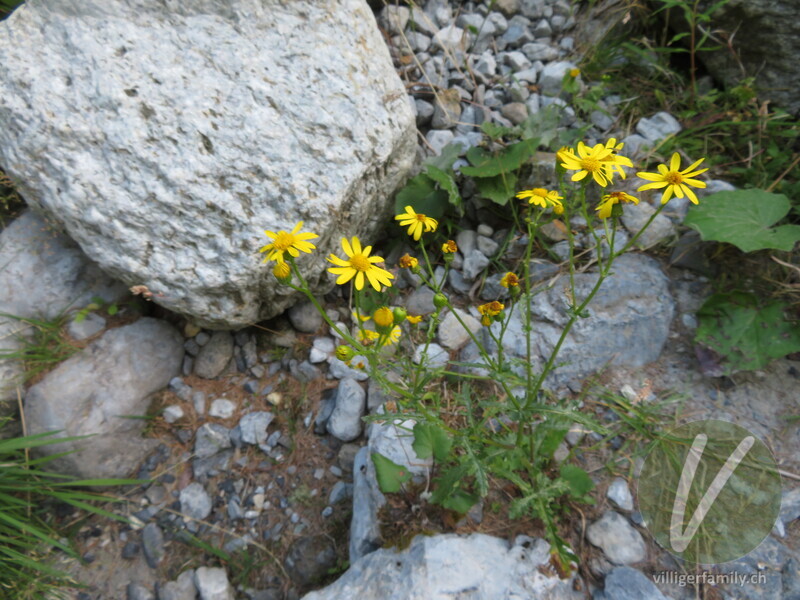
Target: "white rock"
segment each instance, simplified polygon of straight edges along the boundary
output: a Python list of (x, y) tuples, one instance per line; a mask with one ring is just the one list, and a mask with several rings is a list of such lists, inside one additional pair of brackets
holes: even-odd
[(200, 600), (235, 600), (234, 591), (223, 568), (200, 567), (195, 572), (194, 581), (200, 596)]
[(212, 417), (226, 419), (232, 417), (238, 406), (233, 402), (224, 398), (214, 399), (208, 413)]
[(357, 438), (362, 432), (363, 424), (361, 420), (366, 408), (366, 392), (354, 379), (346, 378), (341, 380), (337, 389), (334, 409), (327, 424), (328, 432), (341, 441), (348, 442)]
[(640, 533), (619, 513), (612, 511), (608, 511), (602, 517), (587, 528), (587, 539), (594, 545), (602, 549), (608, 559), (615, 564), (622, 565), (627, 565), (639, 562), (646, 558), (646, 546)]
[[(478, 332), (482, 327), (479, 321), (471, 315), (457, 308), (450, 312), (443, 318), (440, 324), (438, 330), (439, 343), (443, 346), (451, 350), (458, 350), (471, 339), (468, 330), (474, 333)], [(454, 312), (457, 313), (469, 330), (465, 329), (458, 320)]]
[(427, 141), (435, 155), (439, 155), (445, 146), (452, 142), (454, 138), (454, 133), (449, 130), (430, 130), (426, 136)]
[(557, 62), (551, 62), (545, 65), (540, 74), (538, 85), (543, 93), (552, 96), (556, 95), (561, 91), (563, 79), (566, 73), (571, 69), (576, 68), (576, 64), (566, 61), (559, 61)]
[(449, 359), (449, 355), (447, 351), (436, 343), (427, 344), (422, 344), (418, 345), (414, 352), (413, 359), (414, 363), (419, 364), (423, 364), (429, 368), (435, 368), (444, 367), (447, 363)]
[(640, 119), (636, 126), (636, 131), (650, 142), (656, 143), (669, 136), (680, 132), (682, 128), (679, 122), (669, 113), (661, 111), (649, 118), (644, 118)]
[[(130, 285), (147, 285), (156, 303), (189, 316), (200, 326), (235, 329), (277, 314), (297, 300), (257, 262), (258, 250), (267, 242), (262, 230), (289, 230), (302, 219), (306, 230), (320, 234), (314, 256), (303, 255), (297, 264), (320, 293), (331, 285), (324, 258), (329, 251), (342, 252), (338, 242), (344, 233), (369, 240), (392, 210), (390, 197), (407, 176), (416, 152), (416, 125), (406, 95), (370, 8), (364, 0), (343, 0), (334, 4), (309, 0), (267, 4), (250, 0), (207, 0), (190, 4), (155, 0), (84, 0), (80, 2), (28, 3), (0, 24), (0, 162), (12, 178), (24, 182), (24, 198), (52, 217), (102, 269)], [(336, 218), (346, 208), (350, 218)]]
[(627, 511), (633, 511), (633, 499), (627, 483), (625, 479), (617, 477), (611, 483), (607, 491), (607, 497), (620, 508)]
[(182, 408), (178, 405), (168, 405), (163, 411), (162, 415), (165, 421), (170, 424), (174, 423), (180, 419), (184, 417), (184, 412)]
[[(646, 249), (668, 240), (676, 235), (675, 225), (665, 214), (659, 214), (649, 225), (635, 243), (639, 248)], [(641, 202), (637, 205), (625, 205), (621, 221), (632, 236), (640, 231), (655, 212), (654, 208), (646, 202)]]

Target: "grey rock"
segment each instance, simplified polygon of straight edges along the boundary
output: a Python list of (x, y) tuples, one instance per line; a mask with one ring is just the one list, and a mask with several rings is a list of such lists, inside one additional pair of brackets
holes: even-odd
[(625, 479), (618, 477), (611, 482), (607, 491), (607, 497), (620, 508), (627, 511), (633, 511), (633, 499), (627, 483)]
[(568, 71), (576, 67), (576, 64), (566, 61), (549, 62), (541, 71), (538, 84), (543, 94), (554, 96), (561, 92), (563, 78)]
[(402, 6), (397, 6), (387, 5), (382, 9), (379, 21), (380, 25), (387, 30), (390, 35), (399, 35), (405, 30), (411, 15), (409, 8)]
[(201, 347), (195, 361), (195, 374), (200, 377), (207, 379), (212, 379), (218, 377), (225, 370), (232, 358), (234, 348), (233, 337), (228, 331), (217, 331), (212, 334), (211, 338), (207, 344)]
[(613, 511), (607, 511), (601, 518), (590, 525), (587, 529), (587, 539), (594, 545), (601, 548), (611, 562), (620, 565), (627, 565), (639, 562), (646, 558), (646, 546), (640, 533), (632, 527), (625, 517)]
[(469, 293), (472, 286), (471, 283), (466, 281), (460, 271), (452, 270), (448, 274), (448, 281), (451, 287), (458, 292), (465, 294)]
[(161, 528), (155, 523), (150, 522), (142, 529), (142, 545), (145, 558), (147, 563), (151, 568), (156, 569), (165, 557), (164, 538)]
[(197, 597), (197, 589), (194, 582), (195, 571), (192, 568), (181, 573), (176, 580), (167, 583), (160, 587), (158, 594), (159, 600), (195, 600)]
[(538, 38), (548, 38), (552, 36), (553, 30), (549, 22), (545, 19), (541, 19), (533, 28), (533, 35)]
[(120, 556), (124, 559), (131, 559), (135, 558), (138, 554), (140, 550), (140, 545), (133, 541), (128, 541), (124, 546)]
[(195, 571), (194, 582), (199, 594), (201, 600), (234, 600), (235, 597), (233, 588), (228, 580), (227, 574), (223, 568), (200, 567)]
[(479, 236), (483, 236), (488, 238), (492, 236), (494, 232), (493, 228), (487, 224), (483, 223), (478, 226), (476, 231)]
[(241, 431), (242, 441), (249, 444), (258, 445), (266, 443), (268, 435), (266, 430), (275, 417), (270, 412), (262, 411), (257, 411), (246, 414), (239, 420), (239, 427)]
[(503, 54), (504, 63), (511, 67), (513, 71), (521, 71), (530, 68), (531, 62), (523, 52), (519, 51), (511, 51)]
[(446, 90), (437, 94), (434, 106), (434, 111), (431, 124), (432, 128), (442, 130), (455, 128), (460, 119), (462, 110), (460, 96), (456, 90)]
[(488, 83), (497, 73), (497, 64), (493, 53), (486, 50), (474, 64), (473, 69), (477, 77), (479, 77), (484, 83)]
[(352, 484), (348, 484), (343, 481), (337, 481), (332, 488), (327, 502), (331, 505), (337, 504), (345, 500), (353, 495)]
[(500, 285), (500, 282), (505, 273), (497, 273), (485, 278), (481, 291), (480, 296), (483, 300), (489, 301), (498, 300), (503, 300), (509, 296), (509, 289)]
[(535, 37), (527, 25), (520, 23), (516, 23), (512, 20), (508, 28), (500, 38), (500, 39), (508, 48), (518, 48), (523, 45), (532, 42)]
[(464, 30), (454, 25), (449, 25), (436, 32), (432, 37), (432, 47), (441, 49), (457, 57), (462, 55), (467, 43), (467, 36)]
[(436, 343), (431, 343), (426, 346), (426, 344), (419, 344), (416, 348), (413, 357), (414, 364), (423, 364), (430, 368), (437, 368), (444, 367), (449, 360), (449, 353)]
[[(108, 302), (119, 300), (127, 294), (127, 289), (104, 274), (95, 263), (88, 259), (74, 242), (60, 233), (33, 211), (25, 211), (0, 232), (0, 312), (20, 317), (53, 319), (69, 307), (86, 307), (96, 295)], [(16, 385), (21, 382), (22, 364), (15, 360), (0, 360), (0, 401), (16, 399)], [(22, 345), (16, 336), (29, 334), (29, 328), (15, 319), (0, 316), (0, 350), (12, 352), (19, 350)]]
[(652, 581), (639, 571), (631, 567), (623, 566), (614, 568), (606, 577), (602, 596), (595, 595), (595, 599), (612, 600), (669, 600), (656, 586)]
[(211, 513), (212, 505), (212, 501), (205, 489), (200, 483), (195, 482), (190, 484), (181, 491), (179, 496), (181, 507), (181, 512), (187, 517), (194, 520), (203, 520)]
[(477, 232), (473, 230), (464, 229), (466, 230), (459, 231), (455, 240), (460, 251), (463, 256), (467, 256), (474, 250), (477, 248)]
[(419, 32), (410, 31), (406, 34), (410, 47), (416, 52), (426, 52), (430, 47), (431, 43), (431, 39), (430, 37)]
[(235, 412), (238, 406), (233, 402), (224, 398), (220, 398), (213, 401), (209, 409), (209, 416), (224, 419), (230, 418)]
[[(559, 54), (558, 50), (549, 44), (537, 42), (526, 43), (522, 48), (522, 50), (530, 61), (543, 61), (545, 62), (555, 60)], [(562, 69), (562, 79), (563, 77), (563, 73), (570, 69)], [(558, 84), (560, 90), (561, 79), (559, 79)], [(548, 85), (551, 86), (552, 82), (548, 81)], [(544, 90), (546, 94), (549, 90)]]
[(144, 421), (128, 418), (133, 415), (144, 416), (149, 408), (151, 394), (163, 388), (176, 375), (184, 354), (182, 337), (170, 324), (150, 318), (142, 318), (134, 323), (108, 331), (84, 349), (59, 365), (28, 390), (25, 400), (25, 413), (29, 435), (60, 430), (58, 437), (91, 435), (84, 439), (41, 447), (38, 452), (47, 455), (73, 450), (77, 451), (47, 463), (49, 469), (83, 478), (103, 478), (126, 477), (154, 446), (156, 441), (141, 439)]
[(556, 574), (545, 575), (545, 568), (550, 558), (549, 545), (542, 540), (533, 540), (527, 545), (511, 545), (505, 540), (478, 533), (465, 536), (450, 534), (431, 536), (417, 536), (408, 548), (401, 551), (394, 549), (380, 549), (352, 563), (350, 569), (333, 584), (304, 596), (303, 600), (329, 600), (345, 598), (357, 598), (367, 600), (405, 600), (413, 598), (468, 598), (478, 600), (495, 600), (503, 598), (547, 598), (551, 600), (577, 600), (583, 596), (572, 589), (574, 576), (561, 580)]
[(669, 136), (680, 132), (682, 128), (678, 121), (669, 113), (661, 111), (649, 118), (641, 118), (636, 126), (636, 132), (652, 143), (656, 143)]
[(308, 361), (302, 361), (302, 362), (290, 365), (290, 371), (293, 377), (302, 382), (309, 382), (322, 376), (322, 371)]
[(89, 312), (82, 320), (72, 319), (67, 327), (67, 332), (73, 339), (80, 340), (84, 340), (93, 336), (105, 329), (106, 325), (106, 320), (98, 314)]
[(451, 350), (459, 350), (470, 338), (469, 333), (461, 324), (456, 317), (455, 312), (473, 334), (480, 330), (481, 326), (480, 322), (474, 317), (466, 312), (456, 308), (454, 312), (450, 312), (444, 317), (439, 325), (438, 332), (438, 338), (441, 345)]
[(439, 155), (445, 146), (452, 142), (455, 134), (449, 130), (437, 130), (431, 129), (426, 136), (427, 141), (435, 155)]
[(195, 439), (194, 454), (200, 458), (204, 458), (212, 456), (218, 452), (231, 447), (230, 433), (228, 429), (223, 426), (216, 423), (206, 423), (197, 430)]
[(420, 32), (426, 35), (431, 36), (439, 31), (439, 27), (433, 18), (425, 13), (420, 7), (412, 7), (409, 28), (412, 30)]
[(127, 600), (156, 600), (155, 594), (151, 590), (144, 586), (134, 582), (130, 582), (126, 588), (126, 594)]
[[(344, 362), (334, 357), (329, 360), (329, 374), (338, 379), (350, 378), (359, 381), (367, 380), (369, 376), (365, 371), (347, 366)], [(351, 364), (355, 364), (359, 357), (355, 356)]]
[(421, 99), (415, 100), (416, 112), (416, 121), (418, 126), (422, 126), (426, 125), (430, 122), (434, 112), (434, 105), (431, 103)]
[(327, 424), (327, 429), (329, 433), (338, 439), (347, 442), (354, 440), (361, 434), (363, 426), (361, 419), (366, 407), (366, 395), (363, 388), (354, 380), (347, 378), (340, 381), (337, 390), (334, 409)]
[(293, 583), (299, 587), (306, 587), (316, 582), (327, 574), (328, 570), (334, 566), (337, 558), (335, 549), (330, 539), (322, 535), (301, 537), (293, 542), (288, 551), (284, 561), (284, 565), (289, 576)]
[(501, 110), (501, 114), (512, 122), (513, 124), (518, 125), (522, 123), (526, 120), (528, 115), (527, 106), (522, 102), (513, 102), (503, 106)]
[[(244, 0), (207, 0), (196, 6), (155, 1), (91, 0), (57, 6), (30, 4), (0, 23), (0, 114), (0, 162), (15, 180), (22, 182), (25, 200), (50, 214), (101, 268), (130, 285), (144, 284), (154, 293), (153, 301), (182, 314), (192, 315), (200, 326), (236, 328), (279, 314), (296, 299), (254, 264), (254, 255), (265, 242), (261, 230), (291, 229), (300, 218), (323, 240), (314, 256), (297, 262), (318, 293), (331, 286), (323, 256), (339, 249), (340, 223), (330, 215), (352, 210), (346, 233), (368, 239), (384, 224), (393, 191), (405, 180), (417, 150), (414, 116), (370, 8), (363, 0), (348, 0), (336, 5), (307, 0), (266, 7)], [(327, 90), (326, 94), (308, 94), (310, 88)]]
[(486, 256), (489, 257), (493, 256), (499, 248), (499, 244), (490, 238), (480, 234), (477, 238), (477, 246), (479, 251)]
[(591, 123), (601, 131), (606, 131), (611, 128), (614, 124), (614, 119), (605, 112), (599, 110), (595, 110), (590, 113), (589, 119)]
[(180, 419), (184, 417), (184, 412), (182, 408), (178, 405), (168, 405), (163, 411), (162, 415), (165, 421), (170, 424), (174, 423)]
[(476, 249), (465, 256), (462, 272), (464, 279), (468, 281), (474, 281), (490, 263), (489, 259), (482, 253)]
[(436, 309), (433, 303), (433, 298), (435, 294), (428, 286), (422, 286), (409, 295), (406, 300), (406, 308), (410, 315), (427, 315), (433, 313)]
[[(677, 236), (675, 226), (669, 218), (663, 214), (658, 214), (634, 244), (639, 248), (646, 249)], [(625, 207), (621, 219), (623, 224), (632, 235), (637, 234), (645, 225), (655, 212), (654, 208), (646, 202), (641, 202), (637, 205), (629, 205)]]
[(698, 190), (698, 194), (701, 198), (718, 192), (727, 191), (734, 191), (738, 188), (728, 182), (721, 180), (710, 180), (706, 182), (706, 188)]
[(645, 154), (646, 150), (652, 146), (652, 142), (637, 134), (631, 134), (622, 139), (623, 147), (620, 154), (633, 159), (641, 158)]
[(324, 321), (323, 317), (312, 303), (309, 301), (297, 303), (288, 309), (287, 314), (290, 322), (295, 329), (303, 333), (314, 333), (321, 327)]
[(198, 390), (191, 394), (191, 401), (197, 415), (204, 415), (206, 408), (206, 396), (204, 392)]

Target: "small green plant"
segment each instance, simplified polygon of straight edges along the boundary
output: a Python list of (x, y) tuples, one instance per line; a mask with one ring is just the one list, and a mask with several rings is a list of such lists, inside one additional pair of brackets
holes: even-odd
[(63, 313), (51, 320), (43, 319), (27, 318), (0, 312), (0, 317), (10, 319), (20, 324), (20, 329), (17, 335), (21, 348), (13, 350), (6, 350), (0, 349), (0, 360), (17, 360), (23, 364), (23, 382), (27, 382), (36, 376), (50, 369), (60, 362), (70, 357), (78, 349), (65, 341), (62, 331), (68, 316)]
[(119, 311), (119, 306), (115, 303), (107, 303), (102, 297), (93, 297), (91, 303), (76, 312), (73, 319), (77, 323), (83, 322), (90, 313), (104, 309), (108, 316), (115, 316)]

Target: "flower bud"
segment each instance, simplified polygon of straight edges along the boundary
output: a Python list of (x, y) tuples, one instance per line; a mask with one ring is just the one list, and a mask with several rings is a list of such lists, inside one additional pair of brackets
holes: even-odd
[(284, 283), (288, 283), (291, 279), (291, 268), (289, 264), (285, 262), (278, 262), (273, 269), (273, 274), (280, 282)]
[(393, 318), (394, 324), (398, 325), (404, 322), (408, 315), (407, 311), (401, 307), (396, 307), (393, 311)]
[(341, 345), (336, 348), (335, 353), (336, 357), (341, 361), (346, 362), (352, 359), (355, 355), (355, 351), (351, 347), (343, 345)]
[(433, 298), (433, 303), (436, 308), (440, 309), (448, 305), (448, 300), (446, 296), (442, 293), (436, 293)]

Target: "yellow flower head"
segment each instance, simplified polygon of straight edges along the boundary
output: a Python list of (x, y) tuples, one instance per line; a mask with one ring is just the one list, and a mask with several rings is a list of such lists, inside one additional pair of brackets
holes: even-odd
[(616, 204), (623, 202), (637, 204), (639, 203), (639, 199), (625, 192), (618, 191), (616, 192), (612, 192), (603, 196), (601, 204), (596, 209), (599, 218), (606, 219), (611, 216), (613, 207)]
[(406, 318), (410, 324), (417, 324), (421, 322), (423, 318), (423, 317), (419, 315), (417, 316), (408, 315)]
[(684, 170), (680, 170), (681, 157), (676, 151), (671, 158), (669, 166), (662, 164), (657, 167), (659, 173), (638, 172), (636, 176), (653, 183), (648, 183), (639, 187), (637, 191), (665, 188), (661, 200), (661, 204), (666, 204), (674, 195), (680, 198), (687, 196), (692, 203), (698, 204), (698, 200), (696, 195), (689, 186), (700, 188), (706, 188), (706, 183), (693, 178), (709, 170), (707, 168), (694, 171), (705, 158), (697, 160)]
[(358, 337), (359, 341), (365, 345), (370, 345), (381, 336), (377, 331), (368, 329), (361, 329), (358, 333)]
[(516, 274), (512, 272), (508, 272), (500, 279), (500, 286), (507, 288), (515, 287), (519, 285), (519, 279)]
[(265, 230), (265, 234), (273, 240), (258, 251), (262, 253), (267, 253), (263, 262), (274, 260), (278, 262), (284, 262), (284, 253), (287, 252), (293, 257), (298, 257), (300, 252), (310, 253), (316, 247), (308, 241), (320, 236), (309, 232), (299, 233), (303, 225), (303, 221), (299, 221), (291, 232), (287, 232), (282, 230), (276, 233), (271, 231)]
[[(626, 179), (626, 174), (620, 163), (614, 162), (605, 165), (605, 174), (608, 180), (611, 181), (615, 173), (620, 175), (622, 179)], [(612, 150), (614, 156), (621, 151), (624, 146), (624, 142), (619, 142), (619, 144), (615, 138), (610, 138), (605, 145), (606, 149)]]
[(599, 186), (605, 187), (611, 182), (615, 166), (624, 166), (633, 167), (632, 162), (626, 157), (615, 155), (614, 149), (602, 144), (597, 144), (590, 148), (583, 143), (579, 141), (576, 153), (569, 149), (559, 150), (558, 157), (562, 160), (561, 165), (564, 169), (578, 171), (571, 177), (571, 181), (579, 181), (590, 175)]
[(277, 279), (282, 281), (288, 279), (291, 275), (291, 268), (289, 264), (283, 261), (281, 261), (276, 263), (275, 267), (273, 269), (273, 274)]
[(376, 325), (380, 327), (387, 327), (391, 326), (394, 322), (394, 315), (391, 309), (385, 306), (383, 306), (376, 309), (373, 313), (372, 317)]
[(580, 74), (581, 73), (580, 69), (576, 68), (572, 68), (569, 72), (570, 77), (575, 78), (577, 78)]
[(478, 310), (481, 315), (492, 317), (499, 315), (504, 309), (505, 305), (498, 301), (493, 301), (488, 303), (478, 306)]
[(437, 220), (420, 213), (416, 213), (411, 206), (405, 206), (405, 214), (396, 215), (395, 218), (401, 226), (408, 226), (407, 233), (417, 241), (419, 240), (423, 232), (431, 232), (435, 231), (438, 225)]
[(522, 199), (528, 199), (529, 204), (536, 205), (545, 208), (552, 206), (557, 213), (559, 209), (563, 212), (563, 206), (561, 202), (564, 198), (559, 195), (557, 191), (549, 191), (543, 188), (534, 188), (529, 190), (519, 192), (515, 197)]
[(383, 343), (384, 346), (386, 346), (398, 343), (401, 335), (401, 330), (400, 326), (395, 326), (391, 330)]
[(382, 285), (389, 287), (394, 276), (389, 272), (374, 263), (383, 263), (383, 258), (376, 256), (369, 256), (373, 246), (362, 247), (358, 238), (354, 236), (351, 243), (344, 237), (341, 241), (342, 247), (347, 259), (340, 258), (332, 254), (326, 259), (335, 265), (327, 270), (337, 276), (336, 284), (344, 284), (353, 279), (357, 290), (363, 290), (365, 277), (376, 291), (380, 291)]
[(442, 252), (446, 254), (452, 254), (458, 251), (458, 247), (455, 241), (449, 240), (442, 245)]
[(409, 255), (410, 254), (405, 254), (400, 258), (398, 263), (401, 268), (407, 268), (412, 269), (418, 267), (418, 259)]
[(350, 346), (341, 345), (336, 348), (335, 353), (336, 357), (341, 361), (346, 362), (350, 360), (355, 356), (355, 352)]

